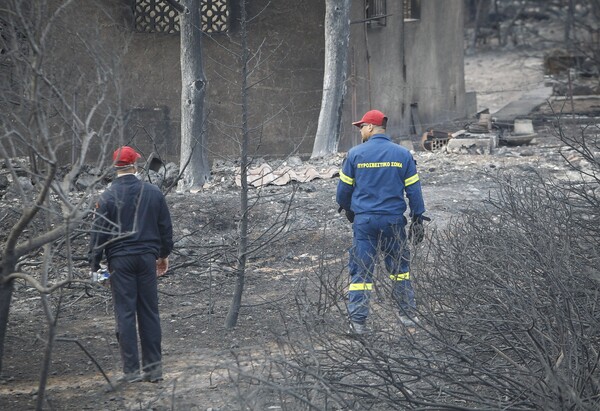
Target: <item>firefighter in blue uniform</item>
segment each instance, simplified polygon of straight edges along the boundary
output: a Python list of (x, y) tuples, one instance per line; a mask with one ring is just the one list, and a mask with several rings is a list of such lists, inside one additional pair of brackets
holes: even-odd
[[(102, 194), (97, 204), (92, 232), (89, 258), (92, 271), (98, 271), (104, 252), (107, 258), (115, 313), (117, 333), (123, 364), (124, 375), (121, 380), (127, 382), (146, 381), (157, 382), (162, 380), (161, 352), (161, 331), (158, 307), (157, 277), (165, 274), (168, 268), (168, 257), (173, 247), (171, 216), (163, 195), (157, 186), (139, 180), (136, 175), (136, 161), (141, 157), (132, 147), (124, 146), (114, 151), (113, 158), (117, 176), (110, 187)], [(137, 335), (139, 330), (142, 362), (142, 374), (140, 368)]]
[(407, 149), (393, 142), (385, 133), (387, 118), (381, 111), (371, 110), (366, 113), (361, 120), (351, 123), (359, 128), (363, 143), (350, 150), (341, 170), (336, 197), (338, 203), (353, 224), (353, 243), (350, 253), (349, 269), (350, 275), (348, 310), (353, 330), (360, 335), (367, 332), (366, 322), (369, 312), (369, 299), (373, 284), (373, 273), (378, 251), (383, 253), (386, 268), (393, 283), (393, 297), (398, 302), (400, 321), (406, 326), (414, 326), (417, 321), (415, 298), (410, 276), (409, 263), (410, 257), (405, 227), (407, 223), (404, 213), (407, 209), (405, 194), (410, 207), (411, 224), (408, 237), (419, 243), (423, 238), (423, 224), (425, 208), (416, 163)]

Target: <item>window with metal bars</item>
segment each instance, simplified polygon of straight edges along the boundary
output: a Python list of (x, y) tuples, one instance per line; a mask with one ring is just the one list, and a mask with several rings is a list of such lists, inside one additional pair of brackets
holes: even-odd
[(416, 20), (420, 19), (420, 0), (403, 0), (403, 14), (405, 20)]
[(371, 26), (386, 26), (386, 0), (365, 0), (365, 16), (367, 23)]
[[(172, 6), (173, 1), (157, 0), (134, 0), (134, 18), (135, 30), (139, 32), (152, 33), (176, 33), (180, 31), (179, 22), (179, 12)], [(200, 7), (201, 18), (200, 25), (203, 32), (208, 33), (214, 33), (227, 32), (229, 28), (229, 18), (230, 14), (229, 9), (228, 0), (200, 0)]]

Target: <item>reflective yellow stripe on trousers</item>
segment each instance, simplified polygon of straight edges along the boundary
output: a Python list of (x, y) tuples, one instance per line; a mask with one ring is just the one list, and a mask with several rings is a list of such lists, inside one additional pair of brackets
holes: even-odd
[(353, 283), (349, 285), (349, 291), (357, 291), (372, 290), (373, 284), (371, 283)]
[(409, 280), (410, 278), (410, 273), (408, 272), (405, 273), (395, 274), (390, 275), (390, 278), (395, 281)]

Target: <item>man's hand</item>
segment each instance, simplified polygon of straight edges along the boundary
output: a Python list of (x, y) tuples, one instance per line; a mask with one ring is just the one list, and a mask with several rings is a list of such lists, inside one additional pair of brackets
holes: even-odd
[(422, 215), (412, 216), (412, 221), (409, 227), (408, 236), (409, 241), (412, 241), (415, 245), (420, 243), (423, 241), (425, 232), (424, 229), (423, 221), (431, 221), (431, 219)]
[(166, 258), (161, 258), (157, 259), (156, 263), (156, 267), (157, 277), (160, 277), (164, 275), (168, 270), (169, 263), (168, 261), (168, 257), (164, 257)]

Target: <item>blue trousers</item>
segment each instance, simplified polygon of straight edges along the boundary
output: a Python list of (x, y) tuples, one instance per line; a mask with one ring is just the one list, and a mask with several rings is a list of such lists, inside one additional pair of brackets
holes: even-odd
[(409, 269), (410, 255), (405, 229), (406, 220), (402, 215), (398, 216), (367, 214), (357, 214), (353, 224), (353, 245), (349, 252), (350, 256), (349, 267), (350, 278), (348, 308), (350, 320), (357, 323), (365, 323), (369, 313), (369, 300), (373, 285), (373, 273), (379, 251), (383, 254), (386, 269), (393, 283), (392, 292), (392, 297), (397, 304), (400, 315), (414, 316), (416, 308), (414, 292), (411, 282)]
[(111, 287), (112, 291), (117, 329), (117, 338), (119, 343), (123, 365), (123, 373), (128, 374), (139, 374), (140, 370), (137, 335), (139, 326), (139, 334), (142, 353), (142, 365), (143, 371), (153, 378), (162, 377), (161, 362), (161, 330), (158, 306), (158, 299), (156, 269), (156, 257), (151, 254), (143, 254), (113, 257), (109, 261)]

